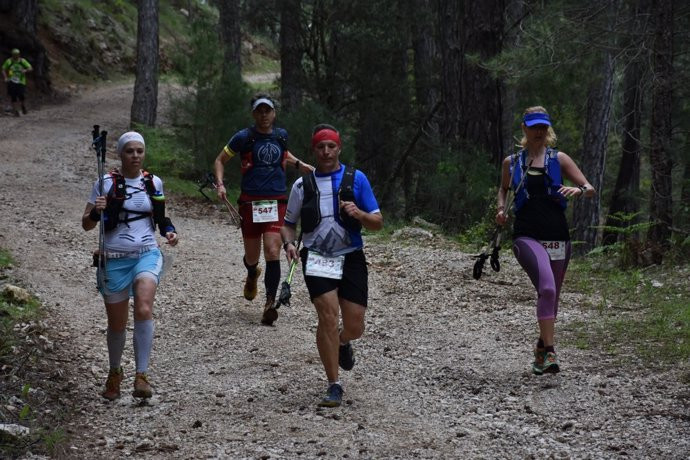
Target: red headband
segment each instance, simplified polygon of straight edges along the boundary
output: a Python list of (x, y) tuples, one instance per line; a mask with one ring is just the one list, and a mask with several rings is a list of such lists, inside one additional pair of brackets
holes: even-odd
[(335, 142), (340, 148), (341, 142), (339, 134), (335, 131), (331, 129), (322, 129), (315, 133), (312, 137), (312, 143), (311, 141), (312, 148), (315, 148), (318, 143), (322, 141), (329, 140)]

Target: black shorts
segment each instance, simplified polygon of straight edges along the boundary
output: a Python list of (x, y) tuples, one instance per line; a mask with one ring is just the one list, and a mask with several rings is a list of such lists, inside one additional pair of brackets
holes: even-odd
[[(305, 281), (311, 300), (327, 292), (337, 289), (338, 296), (344, 299), (366, 307), (368, 300), (368, 271), (364, 253), (361, 249), (345, 255), (342, 280), (304, 275)], [(302, 262), (302, 267), (303, 275), (306, 269), (306, 264), (308, 251), (307, 248), (303, 248), (300, 253)]]
[(11, 82), (7, 82), (7, 91), (10, 98), (12, 102), (24, 101), (25, 97), (25, 85), (18, 83)]

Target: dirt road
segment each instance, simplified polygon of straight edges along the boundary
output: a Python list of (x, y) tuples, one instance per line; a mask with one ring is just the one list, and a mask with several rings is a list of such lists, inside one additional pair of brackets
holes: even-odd
[[(346, 403), (339, 409), (321, 410), (315, 406), (326, 385), (314, 341), (316, 319), (300, 275), (296, 276), (292, 308), (282, 308), (275, 328), (259, 326), (262, 301), (246, 302), (241, 296), (243, 270), (240, 236), (223, 214), (211, 205), (183, 205), (170, 198), (171, 213), (181, 236), (172, 268), (161, 283), (155, 309), (156, 335), (150, 373), (156, 394), (149, 405), (140, 406), (129, 396), (133, 367), (130, 330), (125, 355), (124, 398), (111, 404), (99, 396), (107, 371), (104, 311), (88, 259), (98, 234), (81, 230), (80, 218), (96, 168), (96, 157), (89, 147), (90, 127), (96, 122), (110, 131), (111, 144), (127, 125), (132, 88), (115, 84), (88, 90), (68, 104), (46, 107), (20, 118), (0, 117), (0, 246), (11, 250), (18, 262), (12, 274), (37, 293), (49, 310), (49, 335), (57, 344), (52, 356), (60, 366), (61, 404), (68, 417), (69, 456), (75, 458), (607, 458), (687, 458), (690, 454), (689, 388), (679, 380), (683, 369), (646, 369), (635, 359), (625, 360), (599, 353), (600, 343), (585, 351), (564, 344), (558, 348), (563, 370), (560, 375), (536, 377), (529, 373), (532, 343), (536, 337), (533, 288), (507, 252), (503, 254), (503, 270), (475, 281), (470, 277), (473, 260), (438, 237), (428, 240), (367, 239), (367, 252), (370, 264), (370, 299), (365, 336), (355, 344), (357, 366), (342, 376)], [(575, 321), (596, 321), (590, 312), (579, 308), (582, 298), (569, 290), (566, 281), (558, 327), (562, 331)]]

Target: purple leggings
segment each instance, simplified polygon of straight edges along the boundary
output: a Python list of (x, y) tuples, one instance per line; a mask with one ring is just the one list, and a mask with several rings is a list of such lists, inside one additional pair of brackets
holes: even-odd
[(559, 297), (561, 287), (571, 254), (571, 243), (566, 241), (566, 252), (564, 260), (551, 261), (546, 250), (539, 241), (528, 237), (519, 237), (514, 240), (513, 251), (517, 260), (528, 275), (538, 293), (537, 308), (537, 316), (539, 320), (555, 319), (557, 315)]

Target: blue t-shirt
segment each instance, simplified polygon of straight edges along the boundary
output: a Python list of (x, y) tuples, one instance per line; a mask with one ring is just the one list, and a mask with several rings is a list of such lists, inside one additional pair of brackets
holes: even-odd
[[(274, 196), (283, 195), (287, 192), (286, 181), (286, 176), (283, 166), (284, 157), (287, 153), (287, 140), (288, 134), (285, 129), (274, 127), (271, 134), (260, 133), (253, 128), (246, 128), (236, 133), (229, 141), (224, 150), (230, 157), (240, 155), (242, 173), (241, 190), (243, 194), (259, 196)], [(252, 151), (245, 151), (249, 146), (252, 136), (254, 140)], [(282, 138), (282, 142), (278, 139)]]
[[(326, 174), (315, 173), (316, 184), (320, 194), (320, 203), (321, 221), (314, 231), (303, 235), (304, 246), (327, 256), (335, 256), (352, 252), (363, 247), (363, 243), (360, 231), (349, 230), (345, 228), (340, 220), (339, 213), (338, 191), (345, 171), (345, 166), (341, 164), (340, 170)], [(379, 207), (368, 180), (363, 172), (356, 170), (353, 183), (355, 203), (361, 210), (370, 213), (380, 213)], [(285, 218), (285, 222), (296, 226), (299, 219), (304, 198), (303, 177), (300, 177), (293, 185), (288, 202)]]

